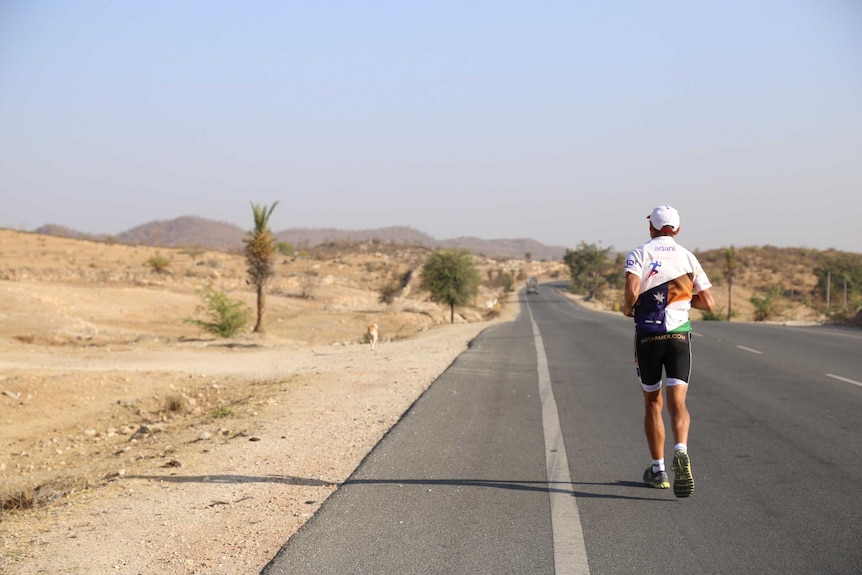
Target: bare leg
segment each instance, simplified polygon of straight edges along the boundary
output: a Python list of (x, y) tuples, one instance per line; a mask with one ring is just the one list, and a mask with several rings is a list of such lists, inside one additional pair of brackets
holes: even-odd
[(679, 443), (688, 444), (688, 438), (690, 423), (690, 415), (686, 405), (686, 397), (688, 389), (688, 385), (675, 385), (667, 387), (667, 405), (669, 414), (671, 419), (672, 431), (675, 444)]
[(644, 422), (644, 428), (651, 456), (655, 460), (664, 458), (665, 427), (662, 417), (663, 401), (661, 389), (654, 392), (644, 392), (645, 411)]

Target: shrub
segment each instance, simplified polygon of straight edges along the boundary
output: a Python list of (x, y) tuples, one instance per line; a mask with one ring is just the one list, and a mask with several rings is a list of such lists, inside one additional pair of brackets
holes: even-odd
[(288, 257), (293, 256), (295, 252), (295, 247), (290, 243), (285, 241), (281, 241), (276, 244), (277, 251), (282, 255)]
[(171, 264), (170, 260), (157, 251), (145, 263), (146, 266), (150, 268), (153, 272), (161, 274), (167, 273), (167, 271)]
[(199, 319), (191, 318), (184, 320), (188, 323), (194, 324), (204, 331), (222, 338), (230, 338), (250, 323), (252, 316), (252, 312), (245, 303), (240, 300), (232, 300), (224, 293), (218, 292), (210, 285), (198, 291), (203, 304), (197, 307), (196, 312), (205, 314), (208, 319)]
[(210, 414), (211, 418), (216, 419), (225, 418), (233, 415), (232, 410), (227, 406), (219, 406), (211, 411)]
[(727, 314), (725, 312), (723, 307), (717, 307), (712, 310), (700, 310), (702, 315), (701, 318), (704, 321), (721, 321), (725, 318)]
[(773, 288), (770, 292), (761, 297), (756, 295), (751, 297), (750, 302), (755, 306), (754, 317), (754, 321), (765, 321), (774, 317), (778, 314), (780, 307), (779, 303), (780, 291)]

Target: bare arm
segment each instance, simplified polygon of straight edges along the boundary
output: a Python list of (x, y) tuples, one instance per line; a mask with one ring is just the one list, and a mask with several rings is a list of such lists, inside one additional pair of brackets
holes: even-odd
[(716, 305), (710, 288), (705, 290), (701, 291), (694, 295), (691, 302), (691, 306), (696, 309), (707, 311), (712, 311)]
[(626, 316), (631, 317), (635, 316), (633, 310), (638, 298), (640, 290), (640, 277), (631, 273), (626, 273), (626, 281), (624, 298), (623, 313)]

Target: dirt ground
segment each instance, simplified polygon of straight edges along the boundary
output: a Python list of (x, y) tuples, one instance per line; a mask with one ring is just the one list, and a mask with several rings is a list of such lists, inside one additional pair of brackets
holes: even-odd
[[(207, 284), (254, 307), (253, 293), (246, 283), (242, 256), (199, 250), (171, 250), (78, 241), (0, 229), (0, 498), (0, 572), (10, 575), (49, 574), (247, 574), (259, 572), (287, 540), (349, 476), (373, 446), (476, 335), (494, 323), (511, 319), (520, 311), (518, 302), (484, 289), (473, 307), (459, 309), (455, 325), (448, 324), (448, 311), (415, 294), (415, 274), (392, 304), (380, 303), (379, 287), (393, 278), (408, 278), (422, 264), (422, 253), (369, 246), (354, 252), (280, 259), (267, 299), (266, 332), (221, 339), (203, 334), (185, 320), (196, 316), (200, 290)], [(500, 269), (547, 277), (555, 263), (480, 261), (483, 274)], [(374, 351), (363, 340), (367, 324), (379, 323), (381, 340)], [(149, 263), (155, 254), (171, 263), (166, 273), (155, 273)]]

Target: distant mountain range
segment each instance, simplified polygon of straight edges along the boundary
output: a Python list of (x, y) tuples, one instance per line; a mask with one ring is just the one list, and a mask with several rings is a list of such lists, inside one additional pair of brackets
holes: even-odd
[[(376, 241), (389, 244), (466, 249), (474, 253), (492, 257), (522, 258), (529, 253), (534, 260), (558, 260), (563, 257), (567, 248), (562, 246), (550, 246), (528, 238), (488, 240), (474, 237), (460, 237), (452, 239), (438, 240), (427, 234), (408, 226), (398, 226), (363, 230), (350, 230), (311, 228), (292, 228), (273, 233), (278, 240), (288, 242), (298, 248), (315, 246), (331, 242), (359, 242)], [(242, 241), (248, 231), (235, 225), (194, 216), (185, 216), (174, 219), (150, 222), (113, 236), (86, 234), (63, 226), (48, 224), (36, 229), (34, 233), (100, 241), (109, 240), (124, 244), (169, 247), (197, 247), (225, 251), (238, 250), (243, 247)]]

